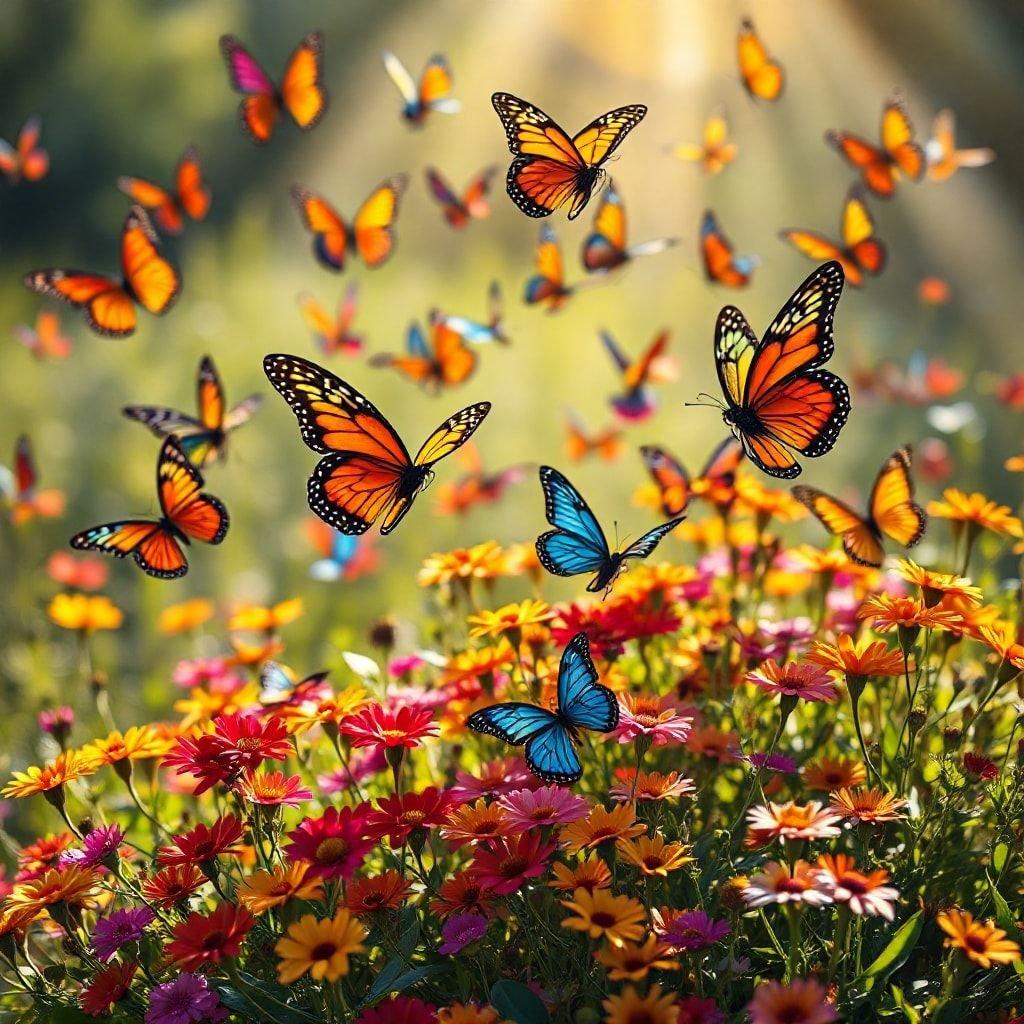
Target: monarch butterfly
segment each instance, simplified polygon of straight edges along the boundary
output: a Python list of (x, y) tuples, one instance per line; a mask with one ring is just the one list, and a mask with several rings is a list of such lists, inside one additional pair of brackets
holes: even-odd
[(430, 112), (454, 114), (461, 110), (461, 104), (450, 96), (452, 85), (452, 76), (446, 59), (441, 55), (432, 56), (423, 70), (418, 87), (408, 71), (395, 55), (389, 52), (383, 52), (383, 59), (386, 71), (400, 93), (404, 102), (402, 116), (411, 126), (420, 127)]
[(298, 299), (301, 312), (308, 325), (315, 333), (319, 347), (324, 354), (331, 355), (340, 352), (347, 355), (357, 355), (364, 346), (364, 336), (352, 332), (351, 328), (357, 309), (358, 287), (354, 282), (349, 285), (333, 319), (317, 301), (307, 293), (299, 294)]
[(766, 49), (749, 18), (745, 18), (741, 23), (737, 41), (737, 54), (742, 83), (747, 92), (751, 97), (768, 101), (775, 101), (781, 96), (785, 82), (785, 75), (781, 65), (769, 56)]
[(510, 150), (514, 157), (507, 174), (507, 191), (514, 203), (530, 217), (545, 217), (566, 204), (570, 204), (568, 219), (575, 219), (587, 205), (595, 185), (603, 172), (603, 165), (633, 128), (642, 121), (647, 112), (647, 106), (637, 104), (617, 108), (598, 117), (572, 138), (544, 112), (531, 104), (508, 93), (498, 92), (492, 95), (492, 103), (504, 127)]
[(181, 279), (177, 269), (159, 254), (157, 237), (144, 210), (137, 205), (132, 207), (123, 225), (121, 240), (122, 282), (105, 276), (67, 269), (46, 269), (29, 272), (24, 278), (24, 285), (35, 292), (58, 299), (83, 310), (88, 326), (98, 334), (123, 338), (134, 333), (137, 324), (136, 303), (154, 315), (163, 315), (169, 310), (180, 293)]
[(491, 211), (487, 199), (492, 179), (499, 169), (497, 166), (489, 166), (479, 173), (470, 183), (460, 199), (454, 192), (438, 171), (429, 167), (426, 172), (428, 186), (434, 199), (441, 205), (444, 217), (453, 228), (460, 229), (466, 227), (472, 219), (485, 219)]
[(863, 282), (865, 274), (879, 275), (885, 267), (887, 256), (885, 245), (874, 235), (875, 225), (864, 199), (862, 190), (855, 186), (849, 191), (843, 210), (840, 226), (842, 243), (838, 244), (819, 234), (802, 229), (784, 229), (779, 236), (815, 262), (832, 259), (838, 261), (843, 268), (848, 284), (858, 288)]
[(169, 234), (181, 233), (186, 215), (195, 221), (202, 221), (208, 213), (211, 202), (211, 192), (203, 178), (198, 151), (190, 146), (182, 155), (175, 170), (173, 192), (146, 180), (132, 177), (120, 177), (117, 181), (118, 188), (138, 204), (150, 211), (160, 229)]
[(656, 381), (664, 381), (674, 376), (674, 363), (664, 354), (671, 334), (667, 330), (659, 333), (638, 359), (630, 360), (607, 331), (600, 331), (601, 340), (622, 378), (624, 390), (621, 394), (614, 395), (610, 400), (613, 409), (623, 420), (636, 422), (648, 418), (656, 409), (656, 399), (650, 384)]
[(913, 128), (901, 100), (894, 95), (884, 106), (881, 119), (880, 146), (876, 146), (851, 133), (830, 131), (824, 137), (861, 175), (864, 183), (877, 197), (888, 198), (894, 194), (899, 172), (914, 181), (921, 179), (925, 169), (924, 152), (913, 139)]
[(623, 451), (622, 430), (613, 426), (592, 434), (584, 422), (573, 410), (569, 409), (566, 413), (566, 452), (571, 461), (580, 461), (595, 452), (603, 461), (614, 461)]
[(490, 411), (490, 402), (476, 403), (455, 413), (430, 434), (413, 460), (400, 437), (376, 407), (353, 387), (316, 364), (293, 355), (272, 354), (265, 357), (263, 366), (268, 379), (289, 405), (298, 420), (303, 440), (312, 451), (323, 455), (306, 485), (310, 509), (328, 524), (349, 535), (362, 534), (380, 519), (383, 536), (393, 531), (408, 512), (417, 494), (432, 481), (434, 465), (466, 443)]
[(986, 147), (960, 150), (956, 149), (956, 125), (954, 111), (945, 108), (935, 116), (932, 127), (932, 136), (925, 146), (928, 179), (935, 181), (946, 180), (962, 168), (978, 168), (991, 163), (996, 157), (995, 150)]
[(232, 88), (245, 97), (238, 108), (242, 126), (255, 143), (264, 144), (271, 138), (279, 111), (286, 111), (300, 129), (310, 130), (320, 122), (328, 107), (328, 94), (322, 83), (323, 35), (319, 32), (312, 32), (305, 37), (292, 53), (278, 88), (260, 65), (233, 35), (225, 35), (220, 38), (220, 49), (228, 69)]
[(623, 201), (610, 179), (608, 185), (602, 196), (594, 222), (593, 230), (583, 243), (582, 258), (583, 266), (588, 271), (607, 271), (620, 267), (636, 257), (657, 254), (678, 244), (678, 238), (661, 238), (626, 247), (627, 224)]
[(817, 489), (799, 485), (792, 489), (793, 496), (808, 508), (832, 535), (840, 537), (847, 555), (860, 565), (880, 567), (884, 557), (883, 534), (906, 548), (916, 545), (923, 537), (926, 527), (926, 517), (921, 507), (914, 502), (914, 488), (911, 476), (911, 448), (904, 445), (887, 458), (877, 476), (870, 495), (868, 514), (861, 516), (844, 503)]
[(29, 350), (36, 359), (65, 359), (71, 354), (71, 340), (63, 333), (58, 315), (54, 312), (44, 310), (38, 314), (34, 328), (26, 325), (17, 325), (12, 329), (16, 339)]
[(38, 146), (41, 129), (41, 119), (33, 114), (22, 125), (15, 147), (0, 139), (0, 170), (6, 177), (10, 184), (16, 184), (21, 181), (35, 181), (45, 177), (49, 169), (49, 157), (47, 151)]
[(734, 486), (737, 469), (744, 456), (743, 446), (733, 437), (728, 437), (714, 449), (698, 477), (692, 479), (682, 463), (664, 449), (656, 446), (641, 446), (640, 453), (646, 467), (659, 492), (660, 509), (666, 517), (678, 516), (685, 511), (693, 497), (703, 497), (719, 507), (728, 507), (735, 498)]
[(397, 175), (381, 183), (362, 204), (349, 226), (331, 205), (320, 196), (297, 184), (292, 186), (291, 194), (307, 228), (314, 235), (313, 250), (316, 259), (327, 269), (339, 271), (344, 269), (346, 254), (350, 251), (358, 254), (369, 268), (374, 269), (386, 262), (392, 254), (395, 243), (393, 225), (398, 213), (400, 201), (408, 180), (406, 175)]
[(719, 173), (738, 156), (738, 145), (728, 141), (728, 126), (724, 111), (718, 109), (710, 115), (705, 123), (702, 142), (698, 144), (679, 144), (670, 148), (670, 152), (679, 159), (699, 163), (703, 172), (710, 177)]
[(706, 279), (711, 282), (729, 287), (743, 287), (747, 285), (755, 268), (759, 265), (759, 259), (755, 256), (735, 256), (732, 245), (720, 229), (713, 213), (708, 209), (703, 215), (700, 231), (700, 244)]
[(73, 536), (69, 544), (78, 550), (96, 550), (121, 558), (131, 555), (142, 570), (156, 578), (171, 579), (183, 576), (188, 572), (188, 562), (181, 545), (193, 539), (216, 545), (223, 541), (229, 526), (228, 512), (219, 500), (201, 491), (204, 479), (173, 437), (168, 437), (162, 445), (157, 462), (157, 489), (161, 512), (160, 519), (125, 519), (94, 527)]
[(31, 443), (26, 434), (18, 438), (15, 449), (14, 471), (11, 475), (11, 485), (2, 487), (3, 495), (11, 504), (11, 520), (16, 526), (37, 517), (54, 518), (63, 514), (65, 507), (65, 497), (62, 491), (54, 489), (39, 489), (37, 471)]
[(371, 366), (392, 368), (412, 380), (434, 391), (465, 382), (476, 369), (477, 355), (464, 344), (462, 337), (455, 331), (447, 326), (442, 318), (431, 321), (431, 342), (429, 346), (418, 323), (412, 322), (407, 331), (407, 354), (401, 357), (385, 353), (374, 356), (370, 361)]
[(463, 475), (438, 487), (437, 508), (441, 515), (466, 515), (475, 505), (495, 503), (500, 500), (509, 486), (522, 481), (525, 477), (526, 465), (513, 465), (498, 471), (490, 472), (486, 470), (475, 445), (469, 443), (454, 456), (463, 470)]
[(727, 403), (723, 408), (723, 419), (742, 444), (746, 455), (760, 470), (774, 477), (793, 478), (802, 471), (792, 451), (807, 457), (819, 457), (832, 449), (850, 413), (849, 387), (838, 377), (820, 367), (834, 354), (833, 319), (845, 277), (841, 265), (833, 260), (814, 271), (786, 302), (759, 342), (740, 310), (728, 305), (721, 310), (716, 324), (714, 350), (717, 374)]
[(503, 345), (510, 345), (510, 340), (503, 330), (503, 303), (502, 292), (499, 281), (491, 281), (488, 291), (488, 321), (483, 323), (463, 317), (443, 315), (435, 312), (431, 314), (431, 320), (441, 320), (451, 330), (455, 331), (464, 341), (474, 344), (482, 344), (497, 342)]
[(133, 405), (124, 407), (122, 412), (127, 418), (145, 424), (156, 437), (174, 437), (181, 449), (198, 468), (226, 457), (228, 435), (248, 421), (264, 399), (261, 395), (250, 395), (232, 408), (227, 408), (223, 387), (212, 358), (204, 355), (199, 364), (196, 381), (198, 417), (193, 417), (170, 408)]
[(309, 518), (306, 524), (307, 536), (321, 557), (310, 565), (309, 573), (312, 578), (320, 581), (329, 582), (341, 580), (352, 581), (375, 570), (379, 562), (378, 553), (373, 549), (371, 536), (356, 537), (343, 534), (314, 516)]
[(549, 313), (553, 313), (561, 309), (572, 295), (588, 284), (597, 283), (596, 279), (579, 282), (571, 286), (565, 284), (561, 251), (556, 235), (549, 225), (544, 224), (541, 228), (536, 256), (536, 264), (537, 272), (527, 280), (524, 292), (524, 301), (528, 304), (543, 304)]

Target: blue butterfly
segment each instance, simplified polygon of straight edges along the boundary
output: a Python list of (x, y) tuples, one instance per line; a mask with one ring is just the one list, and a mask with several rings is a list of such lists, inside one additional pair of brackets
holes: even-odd
[(597, 683), (598, 675), (591, 658), (587, 636), (581, 632), (572, 638), (564, 650), (560, 661), (557, 689), (558, 702), (556, 712), (523, 702), (500, 703), (474, 712), (467, 721), (468, 727), (483, 734), (492, 735), (511, 745), (525, 744), (525, 757), (529, 769), (544, 782), (563, 784), (575, 783), (582, 776), (582, 766), (575, 748), (579, 728), (608, 733), (619, 723), (619, 704), (609, 689)]
[(556, 528), (537, 538), (536, 549), (540, 562), (550, 573), (560, 576), (570, 576), (591, 572), (597, 573), (585, 588), (590, 592), (607, 591), (625, 567), (628, 558), (645, 558), (653, 552), (663, 537), (672, 531), (686, 516), (677, 517), (650, 530), (620, 552), (612, 552), (601, 527), (584, 499), (563, 475), (551, 467), (541, 466), (540, 479), (544, 494), (546, 520)]
[(435, 315), (450, 329), (460, 335), (465, 342), (473, 344), (487, 344), (495, 341), (506, 346), (511, 343), (503, 328), (503, 302), (499, 281), (492, 281), (488, 293), (489, 310), (488, 321), (484, 323), (459, 316)]
[(331, 530), (330, 545), (328, 556), (312, 563), (309, 569), (310, 576), (314, 579), (322, 581), (336, 581), (342, 579), (346, 570), (356, 555), (359, 547), (359, 537), (346, 535), (336, 530)]
[(286, 704), (297, 704), (306, 701), (322, 701), (331, 695), (331, 687), (327, 680), (328, 672), (324, 671), (313, 674), (299, 681), (290, 668), (272, 660), (268, 660), (263, 663), (260, 673), (260, 703), (265, 706), (276, 706)]

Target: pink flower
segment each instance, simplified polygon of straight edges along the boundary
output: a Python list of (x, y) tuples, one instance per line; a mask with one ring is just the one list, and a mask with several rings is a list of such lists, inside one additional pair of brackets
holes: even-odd
[(462, 771), (456, 773), (456, 782), (450, 793), (454, 800), (460, 803), (470, 803), (482, 797), (498, 796), (527, 788), (536, 788), (544, 784), (528, 770), (524, 757), (512, 756), (487, 763), (477, 769), (477, 775)]
[(349, 761), (348, 769), (343, 766), (326, 773), (317, 776), (317, 782), (323, 795), (333, 795), (350, 789), (354, 783), (361, 783), (387, 768), (387, 763), (383, 748), (376, 747), (355, 751)]
[(656, 910), (652, 911), (652, 918), (655, 934), (676, 952), (691, 952), (703, 950), (720, 941), (730, 933), (730, 925), (725, 921), (715, 921), (703, 911), (695, 910), (683, 910), (679, 911), (664, 907), (660, 912)]
[(285, 852), (291, 861), (303, 861), (312, 865), (308, 875), (328, 879), (340, 877), (349, 879), (359, 867), (375, 843), (366, 837), (367, 828), (365, 812), (346, 807), (341, 810), (329, 806), (319, 818), (307, 819), (287, 835), (291, 841)]
[(680, 1000), (676, 1005), (678, 1013), (675, 1024), (725, 1024), (725, 1016), (712, 999), (706, 999), (696, 996), (689, 996)]
[(390, 676), (397, 679), (405, 677), (427, 664), (423, 658), (415, 654), (392, 658), (387, 667)]
[(827, 701), (837, 698), (837, 692), (833, 681), (828, 671), (818, 665), (791, 663), (782, 666), (770, 659), (762, 665), (760, 669), (747, 674), (746, 680), (756, 685), (768, 693), (794, 697), (809, 701)]
[(502, 796), (497, 803), (505, 810), (508, 824), (513, 828), (530, 828), (576, 821), (586, 816), (590, 809), (587, 800), (573, 794), (568, 790), (554, 785), (546, 785), (533, 790), (523, 789)]
[(613, 733), (620, 743), (627, 743), (641, 737), (648, 737), (656, 747), (686, 743), (692, 729), (694, 718), (688, 709), (681, 709), (672, 698), (649, 695), (638, 695), (624, 694), (619, 697), (620, 711), (619, 724)]
[(382, 748), (402, 747), (411, 748), (418, 746), (425, 737), (437, 735), (438, 728), (430, 710), (403, 707), (393, 710), (378, 704), (371, 704), (362, 710), (343, 719), (340, 726), (340, 732), (349, 738), (353, 747), (359, 748), (368, 746)]
[(244, 684), (244, 679), (236, 673), (227, 659), (222, 657), (204, 659), (184, 660), (179, 662), (172, 674), (172, 681), (180, 687), (188, 689), (203, 687), (218, 693), (231, 693), (241, 688)]
[(554, 843), (542, 844), (540, 830), (513, 837), (504, 837), (477, 848), (469, 872), (490, 894), (505, 896), (519, 890), (528, 879), (537, 877), (547, 872), (548, 860), (555, 850)]
[(825, 989), (815, 979), (795, 979), (788, 986), (774, 981), (764, 982), (758, 986), (748, 1007), (751, 1024), (778, 1024), (783, 1021), (799, 1024), (828, 1024), (838, 1019), (838, 1011), (827, 1001)]
[(443, 944), (438, 948), (438, 952), (443, 955), (452, 955), (457, 953), (473, 942), (483, 937), (487, 930), (488, 924), (488, 919), (482, 915), (474, 913), (467, 913), (450, 916), (442, 927)]

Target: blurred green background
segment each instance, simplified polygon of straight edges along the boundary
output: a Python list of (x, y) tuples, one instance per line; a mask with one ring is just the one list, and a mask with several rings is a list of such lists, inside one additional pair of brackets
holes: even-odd
[[(495, 408), (477, 436), (486, 465), (553, 462), (565, 469), (563, 411), (571, 403), (595, 429), (610, 419), (607, 398), (617, 383), (596, 334), (604, 326), (634, 353), (667, 326), (682, 373), (663, 389), (658, 416), (628, 433), (629, 452), (611, 468), (593, 460), (570, 471), (604, 521), (634, 535), (651, 520), (630, 498), (644, 474), (634, 445), (661, 442), (695, 468), (724, 431), (716, 411), (682, 407), (701, 390), (716, 390), (710, 342), (718, 308), (735, 301), (760, 332), (812, 266), (776, 238), (784, 225), (834, 232), (853, 173), (821, 139), (826, 128), (843, 128), (875, 139), (882, 102), (901, 88), (922, 142), (939, 107), (957, 111), (961, 144), (994, 146), (997, 162), (940, 184), (901, 184), (895, 200), (869, 202), (892, 260), (884, 275), (839, 303), (833, 369), (843, 373), (883, 356), (906, 360), (915, 349), (944, 357), (969, 375), (963, 397), (977, 403), (986, 430), (952, 440), (959, 484), (1017, 505), (1018, 489), (1000, 466), (1023, 442), (1019, 418), (974, 389), (976, 374), (1018, 370), (1024, 293), (1022, 97), (1024, 15), (1014, 2), (735, 2), (587, 0), (244, 3), (225, 0), (5, 0), (0, 6), (0, 135), (12, 140), (27, 114), (40, 113), (52, 172), (39, 184), (0, 185), (0, 462), (8, 462), (18, 433), (32, 435), (43, 484), (67, 491), (67, 514), (16, 532), (2, 525), (0, 693), (17, 762), (41, 700), (86, 703), (71, 648), (42, 612), (55, 587), (43, 574), (43, 560), (75, 531), (122, 514), (153, 512), (156, 439), (119, 414), (124, 403), (164, 404), (191, 411), (198, 358), (213, 355), (232, 401), (262, 391), (268, 402), (235, 438), (229, 463), (208, 472), (208, 485), (231, 509), (232, 528), (221, 549), (192, 547), (190, 575), (172, 584), (148, 579), (130, 563), (114, 564), (108, 591), (127, 613), (121, 634), (97, 638), (96, 662), (110, 672), (116, 714), (124, 725), (140, 719), (142, 699), (167, 709), (174, 658), (192, 653), (154, 630), (158, 610), (193, 595), (269, 602), (301, 594), (308, 614), (288, 630), (288, 659), (301, 673), (320, 667), (324, 637), (341, 626), (357, 634), (386, 611), (412, 623), (422, 600), (414, 575), (425, 555), (457, 545), (533, 538), (543, 525), (541, 498), (533, 477), (465, 519), (437, 517), (429, 491), (397, 533), (381, 543), (382, 571), (354, 583), (322, 584), (307, 576), (314, 553), (303, 532), (306, 476), (316, 460), (260, 371), (263, 354), (279, 350), (320, 358), (295, 304), (306, 289), (332, 310), (351, 277), (362, 286), (357, 328), (368, 335), (368, 354), (399, 348), (408, 322), (435, 305), (452, 314), (482, 317), (491, 278), (505, 287), (510, 348), (481, 348), (479, 371), (464, 387), (435, 398), (360, 359), (334, 358), (331, 367), (371, 396), (413, 447), (451, 410), (487, 398)], [(511, 205), (501, 184), (509, 153), (488, 97), (498, 88), (525, 96), (573, 130), (614, 105), (644, 101), (651, 111), (610, 168), (629, 211), (633, 241), (674, 233), (684, 244), (576, 297), (554, 317), (521, 304), (522, 285), (532, 268), (538, 226)], [(198, 145), (214, 200), (210, 217), (165, 245), (185, 278), (181, 300), (163, 320), (142, 315), (137, 335), (121, 341), (92, 336), (76, 312), (59, 310), (76, 347), (68, 361), (37, 363), (9, 334), (16, 322), (33, 323), (42, 301), (20, 285), (24, 271), (50, 265), (114, 271), (126, 199), (113, 184), (124, 173), (166, 183), (186, 144)], [(256, 147), (242, 134), (217, 40), (235, 32), (276, 78), (299, 39), (314, 27), (325, 31), (330, 111), (309, 135), (283, 123), (268, 146)], [(322, 192), (349, 216), (378, 180), (401, 170), (411, 173), (393, 261), (374, 273), (354, 265), (340, 277), (318, 267), (287, 191), (293, 181)], [(925, 409), (856, 401), (849, 424), (832, 456), (805, 467), (807, 483), (860, 494), (894, 444), (926, 437)], [(416, 74), (434, 51), (449, 56), (463, 113), (430, 118), (421, 132), (407, 128), (379, 55), (387, 47)], [(458, 187), (488, 163), (501, 163), (490, 219), (452, 232), (426, 191), (423, 168), (434, 164)], [(744, 293), (708, 286), (698, 258), (697, 225), (709, 205), (740, 253), (756, 252), (764, 261)], [(789, 76), (781, 103), (757, 106), (745, 96), (736, 73), (735, 33), (748, 14)], [(698, 140), (707, 114), (724, 105), (740, 157), (720, 175), (710, 179), (664, 152), (670, 143)], [(597, 203), (578, 221), (550, 220), (564, 246), (568, 281), (582, 277), (577, 254)], [(950, 282), (951, 304), (930, 310), (917, 302), (916, 285), (930, 274)]]

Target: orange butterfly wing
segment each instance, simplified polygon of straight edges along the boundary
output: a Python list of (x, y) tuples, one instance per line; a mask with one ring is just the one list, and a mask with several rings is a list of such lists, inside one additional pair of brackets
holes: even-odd
[(183, 154), (178, 163), (175, 174), (175, 188), (180, 206), (193, 220), (200, 221), (205, 219), (211, 204), (211, 193), (203, 178), (198, 152), (194, 147), (190, 147)]
[(313, 251), (318, 261), (328, 269), (339, 270), (344, 269), (346, 255), (349, 245), (349, 229), (331, 204), (320, 196), (304, 187), (296, 184), (291, 187), (290, 192), (307, 228), (314, 236)]
[(207, 431), (219, 431), (224, 427), (225, 407), (223, 389), (215, 364), (209, 356), (204, 356), (201, 361), (197, 378), (197, 405), (200, 421)]
[(161, 230), (169, 234), (179, 234), (184, 224), (174, 197), (162, 187), (143, 179), (122, 176), (117, 179), (117, 187), (136, 203), (152, 213)]
[(770, 58), (750, 19), (743, 19), (737, 42), (737, 55), (743, 84), (748, 94), (755, 98), (770, 101), (777, 100), (783, 91), (784, 83), (784, 75), (781, 65)]
[(650, 476), (658, 486), (662, 513), (670, 518), (680, 515), (687, 507), (691, 498), (690, 480), (685, 468), (676, 459), (663, 449), (653, 446), (641, 446), (640, 452)]
[(369, 268), (377, 268), (389, 259), (394, 249), (395, 241), (393, 226), (398, 214), (400, 201), (408, 182), (407, 175), (397, 175), (381, 183), (361, 206), (353, 221), (353, 233), (356, 250)]
[(878, 533), (869, 522), (844, 503), (815, 488), (804, 486), (797, 486), (792, 489), (792, 495), (813, 513), (831, 535), (841, 538), (845, 552), (857, 564), (880, 567), (885, 556)]
[(442, 384), (453, 385), (464, 382), (473, 372), (476, 366), (477, 356), (463, 341), (462, 337), (442, 320), (438, 320), (433, 325), (433, 338), (434, 354)]
[(922, 539), (926, 528), (926, 517), (921, 507), (914, 502), (914, 487), (911, 475), (911, 448), (905, 445), (892, 454), (883, 465), (873, 486), (870, 501), (871, 516), (878, 530), (905, 547), (912, 547)]
[(176, 528), (189, 537), (211, 544), (220, 544), (229, 528), (229, 517), (226, 509), (218, 499), (201, 492), (203, 481), (201, 473), (186, 456), (175, 438), (168, 438), (162, 447), (157, 469), (157, 488), (163, 514)]
[(844, 132), (828, 132), (825, 137), (827, 142), (839, 151), (846, 160), (859, 171), (865, 184), (874, 194), (884, 198), (889, 198), (894, 194), (896, 184), (889, 158), (885, 152), (856, 135)]
[(175, 267), (161, 256), (157, 247), (157, 237), (144, 210), (140, 207), (133, 207), (124, 224), (121, 243), (121, 264), (126, 289), (132, 297), (149, 312), (159, 316), (166, 313), (180, 294), (181, 280)]
[(298, 126), (304, 130), (309, 130), (316, 126), (325, 114), (328, 104), (328, 95), (322, 84), (322, 67), (324, 40), (321, 33), (315, 32), (308, 34), (292, 54), (283, 78), (280, 92), (283, 104)]
[(895, 164), (903, 174), (912, 180), (918, 180), (923, 176), (925, 168), (924, 150), (913, 141), (913, 129), (905, 108), (899, 99), (893, 98), (884, 106), (881, 123), (881, 138), (882, 144), (891, 162)]
[(111, 278), (73, 270), (49, 269), (31, 272), (24, 277), (24, 284), (33, 291), (65, 302), (74, 307), (83, 309), (88, 325), (97, 333), (113, 337), (128, 336), (134, 332), (137, 322), (136, 312), (131, 298), (119, 284)]

